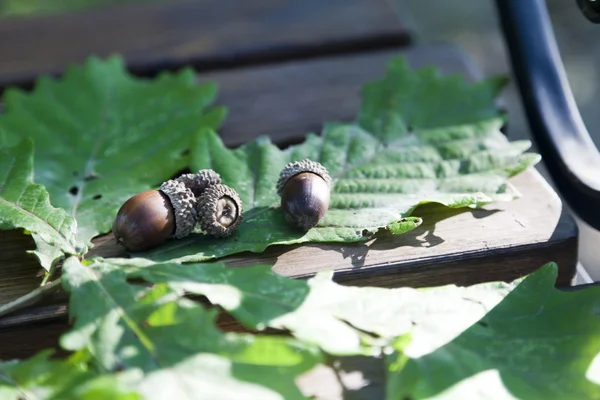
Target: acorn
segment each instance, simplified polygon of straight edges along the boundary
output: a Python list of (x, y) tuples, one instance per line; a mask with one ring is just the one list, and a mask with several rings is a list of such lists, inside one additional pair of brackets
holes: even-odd
[(193, 230), (196, 223), (196, 198), (192, 192), (182, 181), (170, 180), (163, 183), (158, 190), (150, 190), (139, 193), (128, 199), (120, 208), (114, 221), (112, 230), (117, 241), (131, 251), (143, 251), (157, 246), (171, 238), (178, 239), (188, 236)]
[(203, 169), (194, 174), (184, 174), (175, 179), (177, 181), (182, 182), (186, 187), (190, 189), (196, 198), (199, 198), (204, 191), (207, 187), (221, 183), (221, 179), (220, 175), (211, 169)]
[(198, 223), (201, 229), (209, 235), (216, 237), (226, 237), (231, 235), (237, 228), (242, 220), (242, 203), (237, 192), (233, 189), (223, 184), (216, 184), (207, 188), (198, 199), (197, 206), (197, 213)]
[(281, 206), (284, 212), (286, 220), (295, 226), (306, 231), (319, 224), (323, 219), (329, 207), (330, 201), (331, 179), (326, 168), (317, 162), (306, 159), (301, 161), (288, 163), (281, 172), (277, 185), (277, 192), (281, 199)]

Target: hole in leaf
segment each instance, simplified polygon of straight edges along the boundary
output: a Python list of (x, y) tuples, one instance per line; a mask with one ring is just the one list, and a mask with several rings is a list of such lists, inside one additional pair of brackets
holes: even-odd
[(95, 195), (91, 198), (94, 200), (98, 200), (102, 198), (102, 195), (100, 194), (96, 194), (98, 195)]
[(74, 196), (78, 194), (79, 190), (80, 189), (76, 186), (72, 186), (69, 190), (69, 193)]
[(488, 323), (487, 323), (484, 321), (479, 321), (476, 323), (484, 327), (488, 327)]
[(367, 236), (369, 235), (369, 231), (367, 229), (363, 229), (362, 232), (362, 236), (366, 237)]

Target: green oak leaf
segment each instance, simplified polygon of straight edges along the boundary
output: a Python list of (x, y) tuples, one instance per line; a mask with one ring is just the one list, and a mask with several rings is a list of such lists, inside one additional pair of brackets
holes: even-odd
[[(420, 132), (445, 128), (475, 124), (494, 118), (499, 114), (493, 102), (498, 94), (508, 82), (508, 78), (504, 76), (493, 77), (477, 83), (467, 83), (457, 75), (440, 78), (438, 69), (431, 67), (425, 67), (413, 72), (406, 61), (399, 57), (389, 62), (385, 76), (364, 86), (362, 92), (363, 103), (358, 118), (361, 126), (379, 138), (383, 143), (392, 143), (402, 138), (416, 144)], [(461, 151), (460, 146), (452, 146), (451, 151)], [(446, 132), (445, 135), (451, 136), (451, 132)]]
[(75, 237), (76, 227), (76, 221), (63, 210), (52, 207), (49, 201), (48, 193), (42, 185), (33, 183), (33, 144), (30, 139), (25, 139), (13, 147), (6, 147), (0, 148), (0, 230), (22, 228), (32, 235), (38, 247), (34, 252), (40, 260), (43, 267), (47, 270), (64, 254), (77, 254), (83, 251), (84, 246), (78, 243)]
[(94, 262), (100, 262), (122, 268), (129, 278), (139, 278), (152, 283), (163, 283), (175, 290), (184, 290), (189, 293), (204, 295), (214, 304), (218, 304), (233, 314), (238, 321), (252, 329), (263, 329), (269, 321), (295, 310), (305, 301), (310, 289), (306, 281), (286, 278), (271, 271), (271, 267), (267, 265), (258, 265), (245, 268), (230, 268), (226, 264), (218, 262), (209, 264), (188, 264), (183, 267), (179, 264), (170, 262), (158, 263), (141, 258), (123, 259), (116, 258), (103, 260), (98, 258)]
[(207, 297), (214, 304), (222, 307), (250, 329), (261, 329), (267, 327), (285, 330), (303, 342), (317, 345), (331, 355), (384, 355), (388, 371), (387, 398), (428, 398), (439, 395), (444, 398), (468, 398), (497, 395), (501, 398), (591, 398), (600, 391), (600, 339), (596, 333), (600, 331), (599, 308), (600, 288), (592, 287), (569, 293), (554, 289), (558, 269), (552, 262), (531, 275), (510, 283), (492, 282), (465, 287), (450, 285), (423, 289), (401, 288), (350, 287), (334, 283), (327, 272), (305, 281), (278, 276), (266, 266), (231, 268), (222, 263), (196, 264), (157, 263), (141, 259), (98, 259), (98, 263), (118, 268), (129, 277)]
[[(71, 292), (70, 311), (75, 326), (60, 341), (64, 348), (77, 351), (103, 378), (116, 373), (121, 388), (137, 392), (147, 399), (179, 398), (302, 399), (294, 379), (323, 361), (315, 345), (332, 355), (360, 355), (383, 356), (387, 371), (386, 398), (563, 398), (567, 399), (594, 398), (600, 391), (600, 321), (598, 317), (600, 287), (591, 287), (573, 292), (562, 292), (554, 289), (557, 273), (556, 264), (548, 264), (535, 273), (510, 283), (492, 282), (465, 287), (447, 286), (420, 289), (402, 288), (349, 287), (334, 283), (327, 272), (305, 281), (276, 276), (267, 266), (231, 268), (222, 263), (196, 264), (158, 263), (142, 259), (94, 259), (86, 268), (73, 256), (64, 263), (64, 285)], [(205, 295), (213, 304), (221, 306), (248, 327), (261, 329), (269, 327), (287, 331), (295, 337), (221, 333), (215, 326), (215, 310), (207, 310), (185, 297), (185, 293)], [(0, 363), (0, 394), (2, 389), (2, 367)], [(140, 278), (154, 286), (141, 285)]]
[[(155, 249), (133, 255), (159, 261), (196, 262), (246, 251), (263, 252), (268, 246), (314, 242), (347, 242), (366, 241), (382, 229), (398, 235), (420, 226), (421, 219), (411, 215), (417, 206), (427, 203), (438, 203), (451, 207), (476, 207), (496, 201), (508, 201), (521, 196), (509, 182), (509, 178), (536, 164), (540, 159), (539, 154), (525, 153), (532, 144), (527, 140), (511, 142), (499, 131), (504, 122), (494, 105), (494, 99), (506, 82), (505, 78), (495, 78), (471, 85), (454, 76), (440, 78), (432, 67), (412, 72), (401, 57), (390, 62), (387, 74), (382, 80), (367, 84), (363, 91), (363, 102), (357, 123), (327, 123), (320, 136), (309, 134), (304, 143), (281, 150), (264, 137), (232, 150), (225, 147), (217, 135), (208, 130), (198, 134), (191, 148), (190, 167), (194, 170), (212, 168), (220, 174), (224, 183), (237, 190), (242, 200), (244, 212), (243, 221), (229, 240), (210, 239), (199, 231), (182, 240), (170, 241)], [(275, 188), (279, 173), (288, 162), (301, 160), (305, 158), (320, 162), (327, 168), (333, 180), (330, 208), (324, 220), (316, 227), (304, 233), (293, 229), (284, 219)]]
[[(305, 399), (294, 386), (293, 381), (278, 373), (273, 367), (269, 370), (260, 366), (262, 359), (256, 356), (256, 362), (259, 367), (254, 371), (249, 367), (244, 368), (245, 374), (240, 372), (234, 361), (213, 354), (203, 353), (183, 358), (179, 362), (168, 368), (159, 369), (150, 371), (144, 378), (137, 381), (132, 381), (146, 400), (184, 399), (188, 400), (218, 399), (245, 400), (249, 399), (272, 400)], [(281, 388), (281, 394), (265, 386), (272, 383), (273, 389)], [(254, 383), (251, 381), (264, 383), (265, 387)]]
[[(201, 233), (196, 233), (180, 240), (172, 240), (153, 250), (135, 255), (156, 260), (176, 260), (180, 262), (200, 261), (244, 251), (263, 252), (269, 245), (311, 242), (351, 242), (364, 240), (389, 225), (392, 232), (397, 234), (414, 229), (421, 224), (420, 218), (403, 218), (402, 210), (382, 205), (383, 197), (366, 212), (361, 213), (351, 204), (346, 203), (348, 198), (356, 196), (332, 196), (330, 208), (321, 224), (305, 233), (300, 233), (288, 225), (279, 207), (279, 200), (275, 188), (280, 170), (290, 161), (306, 157), (317, 159), (317, 153), (328, 143), (321, 138), (310, 135), (305, 144), (281, 151), (264, 136), (233, 151), (226, 148), (219, 137), (214, 132), (206, 131), (197, 137), (192, 146), (192, 170), (211, 168), (220, 174), (224, 183), (234, 188), (239, 193), (243, 206), (243, 221), (229, 241), (210, 239)], [(354, 127), (340, 127), (331, 131), (330, 140), (357, 141), (357, 146), (369, 146), (369, 135)], [(357, 147), (356, 152), (347, 156), (351, 160), (353, 156), (359, 159), (370, 156), (362, 147)], [(401, 219), (402, 225), (396, 224)]]
[(155, 187), (186, 166), (187, 158), (183, 152), (189, 147), (191, 135), (203, 126), (217, 127), (224, 116), (224, 108), (215, 108), (205, 112), (215, 95), (215, 84), (196, 85), (193, 70), (187, 69), (177, 73), (164, 73), (152, 80), (136, 78), (126, 72), (122, 58), (113, 57), (105, 60), (90, 58), (84, 65), (70, 67), (61, 79), (40, 78), (31, 94), (13, 88), (4, 94), (5, 112), (0, 118), (0, 145), (11, 145), (25, 137), (33, 138), (35, 145), (34, 173), (36, 182), (44, 185), (49, 192), (51, 204), (66, 210), (78, 223), (78, 237), (87, 243), (96, 234), (109, 232), (118, 208), (135, 193)]
[(564, 292), (554, 288), (558, 270), (556, 264), (548, 264), (526, 278), (486, 315), (470, 326), (459, 323), (463, 332), (452, 340), (440, 346), (432, 346), (425, 341), (411, 342), (399, 337), (395, 344), (396, 352), (387, 357), (387, 399), (460, 398), (537, 399), (549, 398), (572, 399), (592, 399), (600, 396), (600, 307), (600, 287), (590, 287), (572, 292)]
[(91, 400), (100, 399), (133, 400), (142, 399), (139, 395), (124, 388), (115, 376), (95, 374), (67, 360), (50, 360), (51, 351), (44, 351), (24, 361), (13, 361), (0, 363), (0, 398), (7, 400), (35, 399), (44, 400)]
[[(367, 240), (381, 230), (402, 234), (419, 226), (422, 219), (411, 215), (417, 206), (428, 203), (439, 203), (449, 207), (476, 207), (496, 201), (507, 201), (521, 196), (506, 180), (539, 162), (539, 155), (525, 152), (532, 144), (528, 141), (509, 142), (500, 131), (502, 119), (494, 118), (471, 124), (418, 131), (388, 144), (354, 124), (327, 124), (321, 136), (309, 135), (304, 143), (281, 151), (264, 136), (235, 150), (228, 150), (217, 135), (209, 131), (198, 135), (192, 147), (192, 169), (212, 168), (220, 174), (224, 183), (236, 189), (242, 201), (244, 212), (242, 223), (229, 240), (211, 239), (199, 232), (181, 240), (170, 241), (155, 249), (134, 255), (160, 261), (196, 262), (246, 251), (261, 252), (270, 245), (315, 242), (353, 242)], [(333, 180), (333, 185), (330, 207), (323, 221), (316, 227), (305, 233), (296, 231), (285, 221), (275, 188), (279, 173), (288, 162), (305, 158), (320, 162), (327, 168)]]
[[(296, 280), (283, 277), (271, 271), (269, 266), (255, 266), (239, 268), (227, 267), (225, 263), (193, 264), (182, 265), (170, 262), (158, 263), (138, 258), (130, 259), (115, 259), (95, 259), (98, 264), (118, 268), (130, 278), (142, 279), (151, 283), (168, 285), (171, 289), (206, 296), (212, 304), (221, 306), (249, 329), (263, 329), (267, 327), (291, 331), (296, 338), (319, 346), (330, 354), (341, 355), (368, 354), (379, 353), (398, 336), (411, 333), (419, 337), (427, 337), (427, 328), (438, 332), (443, 328), (447, 331), (446, 335), (428, 343), (444, 343), (475, 322), (504, 297), (512, 288), (513, 284), (491, 283), (465, 288), (451, 285), (428, 290), (405, 288), (392, 289), (351, 287), (340, 285), (332, 281), (330, 273), (320, 273), (315, 277), (308, 280)], [(373, 339), (372, 333), (381, 339)], [(437, 304), (442, 297), (443, 303)]]
[(315, 346), (280, 336), (255, 336), (248, 334), (223, 334), (217, 329), (214, 321), (216, 310), (208, 311), (192, 301), (182, 298), (183, 291), (161, 284), (150, 287), (128, 283), (123, 268), (104, 262), (95, 262), (87, 268), (71, 257), (64, 265), (63, 284), (70, 293), (70, 314), (74, 322), (73, 329), (61, 338), (61, 345), (67, 350), (86, 350), (101, 371), (110, 372), (124, 368), (139, 370), (141, 375), (129, 382), (148, 399), (165, 398), (165, 391), (177, 394), (176, 398), (215, 398), (247, 399), (249, 393), (260, 399), (303, 399), (293, 380), (321, 361), (321, 354)]

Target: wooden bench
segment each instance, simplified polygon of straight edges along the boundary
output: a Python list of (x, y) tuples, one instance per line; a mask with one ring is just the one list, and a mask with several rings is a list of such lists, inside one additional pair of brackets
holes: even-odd
[[(263, 0), (252, 2), (237, 0), (210, 0), (123, 5), (81, 12), (3, 21), (0, 25), (0, 57), (8, 62), (0, 63), (0, 87), (15, 84), (28, 87), (39, 73), (59, 74), (69, 63), (82, 61), (88, 54), (122, 53), (133, 71), (144, 76), (190, 64), (197, 68), (199, 81), (213, 80), (219, 83), (218, 103), (229, 107), (230, 113), (220, 133), (228, 146), (237, 146), (261, 134), (268, 134), (279, 145), (301, 142), (306, 132), (318, 132), (324, 121), (353, 119), (357, 113), (360, 86), (383, 75), (387, 59), (402, 53), (413, 67), (436, 66), (445, 74), (457, 73), (476, 80), (478, 70), (459, 49), (449, 45), (409, 47), (410, 37), (389, 5), (382, 0), (337, 0), (326, 2), (315, 0)], [(276, 246), (261, 254), (246, 253), (225, 258), (233, 267), (267, 262), (281, 275), (299, 278), (309, 277), (318, 271), (335, 268), (335, 279), (348, 285), (394, 287), (405, 285), (419, 287), (452, 283), (464, 285), (493, 280), (512, 280), (532, 271), (551, 260), (560, 266), (558, 285), (569, 286), (576, 273), (578, 232), (576, 224), (566, 211), (557, 195), (536, 170), (530, 170), (511, 180), (524, 197), (510, 203), (498, 203), (475, 210), (458, 210), (432, 206), (421, 207), (414, 213), (425, 220), (418, 229), (397, 237), (382, 236), (367, 243)], [(41, 349), (55, 346), (59, 335), (67, 329), (67, 311), (64, 294), (59, 293), (42, 304), (0, 319), (0, 359), (28, 356)], [(0, 306), (39, 286), (39, 267), (33, 257), (23, 255), (34, 243), (18, 230), (0, 232)], [(94, 239), (93, 255), (124, 256), (111, 234)], [(326, 382), (324, 398), (334, 398), (341, 387), (330, 379), (331, 370), (322, 369), (303, 383)], [(382, 388), (373, 383), (362, 398), (379, 398)], [(64, 37), (76, 38), (75, 44), (64, 45)], [(223, 325), (235, 329), (225, 317)], [(372, 381), (382, 378), (379, 370)]]

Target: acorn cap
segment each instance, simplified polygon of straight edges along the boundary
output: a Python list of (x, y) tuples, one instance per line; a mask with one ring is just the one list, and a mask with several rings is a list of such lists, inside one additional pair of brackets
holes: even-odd
[(214, 171), (210, 169), (199, 170), (196, 174), (183, 174), (175, 180), (181, 182), (187, 187), (188, 187), (197, 198), (202, 194), (207, 187), (217, 184), (221, 183), (221, 178), (219, 174)]
[(196, 211), (195, 207), (196, 203), (196, 198), (190, 189), (182, 182), (174, 180), (168, 180), (161, 185), (159, 190), (165, 194), (169, 199), (173, 208), (173, 212), (175, 217), (175, 231), (172, 236), (174, 239), (179, 239), (189, 235), (193, 230), (196, 223)]
[(276, 187), (278, 195), (281, 196), (285, 185), (290, 178), (304, 172), (312, 172), (322, 177), (330, 188), (331, 186), (331, 178), (326, 168), (319, 163), (308, 159), (303, 159), (305, 160), (288, 163), (281, 172)]
[(221, 184), (217, 184), (207, 188), (197, 201), (198, 222), (202, 230), (211, 236), (220, 237), (225, 237), (231, 235), (242, 221), (242, 203), (236, 191), (228, 186)]

